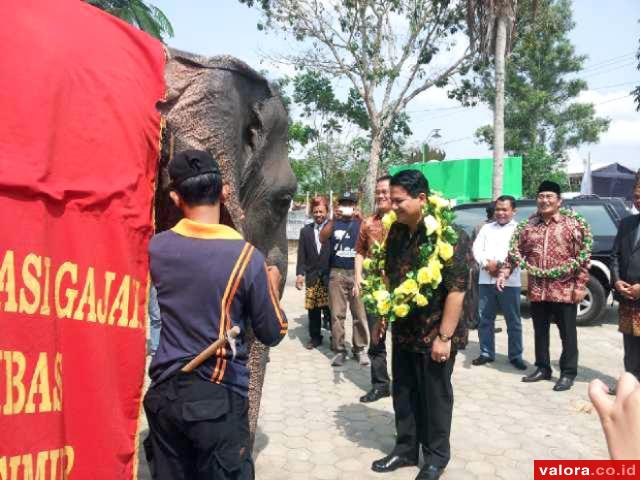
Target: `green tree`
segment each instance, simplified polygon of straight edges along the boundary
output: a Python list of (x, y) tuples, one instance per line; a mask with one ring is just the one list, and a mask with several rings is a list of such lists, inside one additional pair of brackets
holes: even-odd
[[(569, 0), (538, 0), (535, 12), (529, 5), (536, 0), (522, 0), (519, 9), (515, 27), (518, 35), (513, 44), (512, 53), (505, 71), (505, 150), (512, 155), (523, 155), (523, 188), (525, 195), (533, 195), (541, 176), (563, 179), (568, 149), (586, 143), (595, 143), (607, 128), (610, 120), (596, 116), (593, 104), (576, 102), (578, 94), (587, 88), (587, 83), (576, 76), (582, 70), (586, 57), (576, 54), (567, 34), (574, 27)], [(495, 99), (495, 91), (492, 63), (489, 59), (474, 66), (475, 75), (463, 81), (461, 87), (450, 92), (450, 96), (457, 98), (467, 105), (481, 101), (493, 106)], [(494, 128), (488, 124), (475, 133), (482, 140), (492, 146), (494, 138)]]
[[(454, 56), (453, 49), (459, 38), (456, 34), (463, 28), (465, 9), (462, 3), (449, 0), (336, 0), (331, 3), (321, 0), (240, 0), (244, 3), (253, 4), (265, 13), (265, 21), (259, 28), (281, 29), (301, 41), (299, 50), (281, 55), (279, 59), (302, 69), (349, 82), (355, 93), (353, 101), (361, 102), (369, 136), (369, 154), (365, 186), (365, 200), (368, 205), (372, 205), (373, 193), (385, 142), (398, 125), (397, 118), (417, 95), (434, 86), (443, 86), (451, 76), (462, 69), (470, 56), (469, 48)], [(447, 59), (446, 64), (434, 67), (432, 62), (439, 52), (442, 60)]]
[(158, 8), (141, 0), (84, 0), (88, 3), (113, 15), (135, 26), (162, 41), (165, 36), (172, 37), (174, 34), (172, 26), (165, 14)]
[[(337, 97), (331, 79), (327, 76), (304, 70), (291, 80), (279, 83), (282, 87), (285, 83), (293, 88), (291, 97), (285, 95), (285, 104), (289, 107), (295, 105), (300, 109), (299, 120), (289, 122), (289, 140), (290, 152), (297, 145), (306, 147), (305, 156), (292, 161), (301, 189), (308, 191), (322, 191), (364, 188), (367, 169), (367, 160), (370, 155), (371, 139), (367, 134), (369, 130), (369, 120), (364, 103), (355, 89), (350, 89), (343, 100)], [(407, 158), (405, 147), (407, 137), (412, 133), (408, 124), (409, 117), (404, 113), (397, 115), (393, 125), (387, 132), (383, 140), (378, 167), (378, 171), (386, 171), (390, 165), (405, 163)]]

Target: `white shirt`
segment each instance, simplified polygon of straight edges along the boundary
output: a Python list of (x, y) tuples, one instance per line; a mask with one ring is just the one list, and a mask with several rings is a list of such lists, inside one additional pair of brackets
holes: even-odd
[[(517, 222), (512, 219), (508, 224), (502, 225), (494, 221), (483, 226), (473, 244), (473, 255), (481, 268), (479, 276), (479, 284), (496, 284), (496, 277), (492, 277), (487, 271), (482, 268), (485, 262), (489, 260), (494, 260), (504, 262), (507, 257), (511, 238), (517, 226)], [(510, 287), (521, 287), (520, 269), (518, 266), (505, 281), (505, 286)]]
[(317, 253), (320, 254), (321, 246), (320, 238), (319, 233), (320, 235), (320, 230), (326, 225), (327, 221), (325, 220), (322, 224), (318, 224), (314, 222), (314, 235)]

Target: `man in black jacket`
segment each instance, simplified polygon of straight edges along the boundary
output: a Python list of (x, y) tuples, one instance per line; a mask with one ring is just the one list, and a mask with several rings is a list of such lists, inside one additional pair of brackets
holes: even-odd
[[(623, 335), (625, 370), (640, 379), (640, 215), (633, 215), (622, 219), (614, 244), (612, 259), (612, 282), (616, 292), (616, 296), (619, 301), (619, 330)], [(637, 210), (640, 210), (640, 183), (637, 179), (633, 194), (634, 204)]]
[(330, 249), (328, 241), (320, 241), (320, 231), (327, 222), (328, 209), (326, 200), (321, 197), (317, 197), (312, 200), (312, 214), (315, 221), (300, 230), (296, 271), (296, 288), (301, 291), (306, 281), (305, 308), (308, 312), (310, 341), (306, 344), (306, 349), (314, 349), (322, 343), (321, 326), (321, 317), (324, 312), (324, 318), (328, 320), (331, 316), (328, 306), (328, 277)]

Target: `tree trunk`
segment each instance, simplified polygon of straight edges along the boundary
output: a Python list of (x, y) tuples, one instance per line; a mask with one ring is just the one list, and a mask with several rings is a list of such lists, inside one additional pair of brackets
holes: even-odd
[(375, 187), (378, 174), (378, 165), (379, 165), (382, 148), (382, 134), (374, 134), (372, 137), (370, 153), (366, 179), (365, 180), (365, 187), (364, 198), (361, 206), (364, 213), (368, 213), (373, 212)]
[(494, 118), (493, 172), (492, 187), (492, 196), (494, 200), (502, 194), (504, 169), (504, 96), (505, 74), (505, 60), (507, 23), (508, 19), (503, 15), (498, 16), (496, 36), (495, 49), (495, 93)]

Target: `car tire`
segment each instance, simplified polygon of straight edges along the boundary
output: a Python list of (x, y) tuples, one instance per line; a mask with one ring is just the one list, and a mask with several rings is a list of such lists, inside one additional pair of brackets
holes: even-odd
[(576, 321), (577, 324), (582, 326), (591, 324), (599, 318), (606, 306), (606, 292), (604, 287), (596, 277), (591, 274), (586, 286), (587, 294), (584, 299), (578, 306), (578, 313)]

